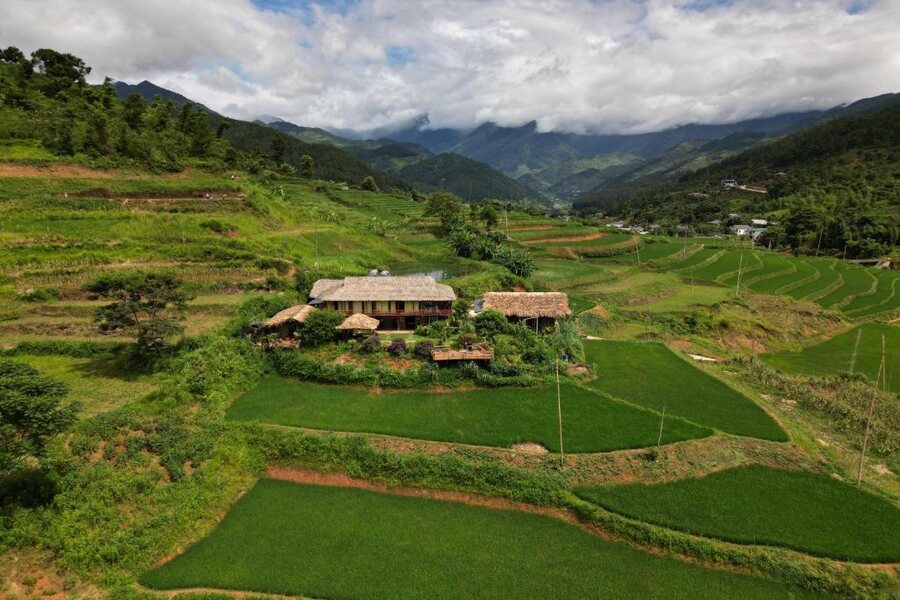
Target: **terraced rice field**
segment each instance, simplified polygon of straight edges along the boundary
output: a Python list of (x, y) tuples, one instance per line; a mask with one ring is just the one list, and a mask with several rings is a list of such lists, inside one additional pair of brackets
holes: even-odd
[(849, 299), (853, 296), (866, 293), (870, 291), (875, 281), (874, 276), (867, 270), (858, 266), (844, 263), (837, 263), (836, 270), (841, 277), (842, 285), (823, 297), (816, 300), (817, 304), (827, 308), (833, 307)]
[(729, 597), (746, 599), (813, 598), (817, 595), (746, 575), (712, 570), (648, 553), (594, 535), (574, 525), (548, 516), (433, 499), (263, 479), (233, 506), (221, 523), (207, 536), (176, 557), (142, 576), (139, 583), (154, 589), (215, 588), (316, 598), (426, 600), (492, 598), (543, 599), (559, 597), (591, 599), (611, 598), (663, 600), (697, 600)]
[[(607, 262), (633, 264), (637, 264), (639, 258), (642, 263), (651, 262), (675, 256), (684, 249), (683, 244), (675, 242), (657, 242), (642, 245), (639, 252), (632, 252), (625, 254), (594, 259), (591, 260), (603, 263)], [(688, 247), (688, 252), (694, 251), (692, 247)]]
[(835, 376), (850, 372), (863, 374), (874, 382), (879, 366), (882, 352), (882, 335), (885, 335), (887, 383), (890, 390), (900, 393), (900, 327), (883, 324), (871, 323), (862, 325), (829, 340), (812, 345), (799, 352), (785, 352), (765, 355), (761, 358), (770, 365), (788, 373), (810, 376)]
[(597, 377), (587, 385), (615, 397), (661, 412), (665, 405), (667, 414), (684, 418), (696, 423), (738, 435), (781, 441), (787, 441), (787, 435), (766, 412), (747, 397), (678, 357), (664, 345), (657, 343), (607, 341), (587, 341), (585, 345), (586, 358), (595, 368)]
[(782, 546), (817, 555), (846, 560), (869, 562), (900, 562), (900, 510), (888, 501), (826, 475), (784, 471), (758, 466), (747, 466), (714, 473), (704, 477), (657, 484), (636, 484), (583, 488), (576, 491), (580, 496), (603, 507), (630, 517), (704, 536), (714, 537), (739, 543)]
[(710, 248), (701, 250), (685, 260), (664, 266), (662, 270), (673, 271), (684, 277), (736, 285), (741, 254), (745, 257), (741, 269), (742, 287), (758, 293), (785, 295), (798, 300), (811, 300), (826, 308), (838, 309), (851, 317), (864, 317), (900, 309), (900, 272), (879, 270), (826, 258), (817, 259), (791, 256), (756, 250), (719, 250)]
[[(541, 388), (511, 388), (437, 392), (427, 390), (372, 393), (357, 388), (316, 384), (271, 376), (265, 378), (252, 390), (235, 401), (225, 417), (230, 420), (259, 422), (324, 430), (371, 433), (438, 441), (505, 447), (524, 442), (535, 442), (553, 451), (559, 451), (556, 388), (552, 386)], [(659, 426), (659, 415), (571, 384), (562, 385), (562, 405), (565, 451), (578, 453), (595, 452), (655, 445)], [(673, 418), (664, 435), (665, 443), (703, 437), (712, 433), (709, 429)]]
[(810, 259), (809, 264), (818, 272), (818, 277), (811, 279), (807, 282), (790, 289), (788, 295), (798, 300), (803, 299), (815, 300), (817, 298), (828, 294), (832, 289), (841, 284), (841, 277), (836, 268), (837, 262), (829, 259)]

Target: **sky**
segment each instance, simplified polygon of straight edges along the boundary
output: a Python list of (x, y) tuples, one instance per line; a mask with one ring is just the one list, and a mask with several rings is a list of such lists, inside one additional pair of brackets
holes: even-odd
[(536, 120), (539, 130), (584, 133), (641, 133), (692, 123), (724, 123), (794, 111), (820, 109), (887, 92), (900, 92), (900, 0), (280, 0), (1, 0), (0, 5), (0, 46), (15, 45), (27, 52), (42, 47), (73, 53), (92, 65), (94, 82), (106, 76), (132, 83), (147, 79), (238, 119), (270, 114), (301, 125), (362, 131), (398, 128), (427, 113), (431, 127), (470, 128), (489, 121), (512, 127)]

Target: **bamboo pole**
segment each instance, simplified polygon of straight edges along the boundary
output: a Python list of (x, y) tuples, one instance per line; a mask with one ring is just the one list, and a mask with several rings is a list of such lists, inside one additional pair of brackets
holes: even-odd
[(882, 357), (873, 390), (873, 394), (871, 399), (867, 416), (866, 425), (857, 472), (856, 485), (860, 486), (861, 482), (866, 450), (876, 401), (878, 392), (878, 384), (884, 372), (885, 366), (885, 338), (882, 334)]
[(739, 293), (742, 274), (743, 252), (741, 252), (739, 264), (739, 269), (737, 278), (735, 296), (739, 298)]
[(557, 395), (558, 417), (560, 452), (560, 464), (561, 468), (564, 467), (565, 461), (564, 455), (563, 440), (562, 411), (561, 413), (561, 397), (559, 373), (559, 358), (557, 355), (556, 362), (556, 373)]
[(657, 445), (656, 444), (657, 454), (658, 454), (660, 449), (663, 431), (663, 428), (666, 411), (666, 405), (664, 402), (662, 411), (659, 431)]
[(862, 330), (862, 328), (860, 327), (855, 343), (853, 352), (851, 357), (851, 361), (849, 369), (849, 373), (852, 375), (855, 369), (855, 365), (857, 358), (858, 346), (859, 346)]

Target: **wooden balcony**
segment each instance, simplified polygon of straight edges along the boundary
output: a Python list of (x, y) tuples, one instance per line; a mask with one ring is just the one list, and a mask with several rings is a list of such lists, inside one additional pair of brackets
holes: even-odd
[[(412, 310), (389, 310), (385, 311), (381, 310), (363, 310), (359, 312), (368, 316), (376, 318), (389, 317), (450, 317), (452, 313), (452, 309), (422, 309), (414, 311)], [(341, 311), (348, 316), (354, 314), (355, 310)]]

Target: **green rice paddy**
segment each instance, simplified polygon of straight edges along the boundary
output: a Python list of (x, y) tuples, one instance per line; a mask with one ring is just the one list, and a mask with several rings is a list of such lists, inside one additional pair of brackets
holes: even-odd
[(638, 519), (700, 535), (709, 536), (740, 543), (782, 546), (813, 554), (840, 559), (867, 562), (900, 562), (900, 510), (888, 501), (826, 475), (778, 470), (759, 466), (747, 466), (714, 473), (704, 477), (657, 484), (633, 484), (578, 489), (579, 495), (610, 510)]
[[(235, 401), (225, 418), (236, 421), (256, 421), (273, 424), (334, 431), (382, 434), (418, 439), (504, 447), (523, 442), (535, 442), (553, 451), (559, 451), (556, 387), (482, 389), (463, 391), (385, 391), (374, 393), (358, 388), (317, 384), (270, 376), (265, 378), (252, 390)], [(629, 405), (572, 384), (563, 384), (561, 395), (565, 451), (575, 453), (596, 452), (656, 445), (660, 416), (653, 412)], [(663, 439), (667, 443), (711, 435), (711, 430), (678, 419), (668, 420)]]
[(264, 479), (241, 498), (210, 534), (168, 562), (144, 575), (139, 583), (154, 589), (210, 588), (348, 600), (419, 600), (505, 598), (544, 600), (551, 597), (690, 600), (722, 598), (763, 599), (778, 597), (811, 598), (816, 595), (759, 578), (712, 570), (639, 551), (626, 545), (604, 540), (570, 524), (549, 517), (417, 497), (391, 495), (361, 490), (307, 485)]
[(889, 325), (873, 323), (860, 326), (831, 339), (808, 347), (799, 352), (785, 352), (761, 356), (763, 360), (772, 366), (788, 373), (810, 376), (834, 376), (851, 372), (863, 374), (874, 382), (879, 366), (882, 353), (882, 334), (885, 338), (887, 383), (890, 390), (900, 393), (900, 358), (897, 353), (900, 348), (900, 327)]
[(765, 411), (744, 395), (681, 359), (665, 346), (657, 343), (607, 341), (585, 341), (586, 358), (594, 367), (597, 377), (587, 385), (612, 396), (658, 411), (665, 406), (667, 415), (685, 418), (695, 423), (733, 434), (778, 441), (787, 441), (787, 435)]

